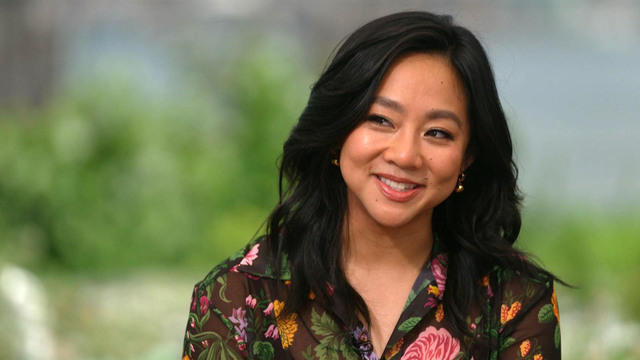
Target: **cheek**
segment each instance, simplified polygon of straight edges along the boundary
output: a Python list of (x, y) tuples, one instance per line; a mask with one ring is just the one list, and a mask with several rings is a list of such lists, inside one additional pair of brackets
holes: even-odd
[(429, 157), (429, 166), (434, 175), (444, 178), (453, 177), (457, 178), (463, 165), (463, 153), (459, 151), (442, 151), (437, 153), (432, 153)]
[(345, 164), (357, 165), (365, 163), (371, 159), (373, 152), (374, 144), (374, 140), (371, 135), (359, 128), (357, 128), (346, 139), (342, 147), (340, 155), (340, 160), (341, 164)]

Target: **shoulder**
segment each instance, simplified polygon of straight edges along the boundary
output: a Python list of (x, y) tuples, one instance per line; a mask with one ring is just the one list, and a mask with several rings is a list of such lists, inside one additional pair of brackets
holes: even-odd
[(523, 357), (531, 349), (530, 354), (544, 353), (549, 354), (544, 358), (555, 358), (559, 354), (560, 338), (558, 305), (554, 285), (554, 277), (543, 271), (527, 275), (514, 270), (496, 268), (490, 275), (490, 281), (483, 281), (491, 297), (490, 316), (493, 320), (492, 328), (496, 330), (499, 335), (499, 344), (500, 352), (519, 354)]
[(500, 313), (500, 321), (502, 325), (506, 325), (511, 322), (515, 323), (518, 318), (543, 303), (550, 303), (556, 310), (557, 308), (555, 297), (554, 280), (552, 276), (542, 271), (536, 272), (532, 274), (524, 274), (519, 271), (511, 269), (495, 268), (490, 275), (490, 281), (482, 281), (487, 286), (493, 286), (492, 292), (491, 296), (495, 295), (499, 303)]
[[(184, 343), (184, 353), (190, 360), (202, 357), (236, 359), (244, 358), (253, 351), (262, 351), (253, 347), (268, 346), (265, 342), (258, 341), (261, 345), (254, 344), (258, 338), (268, 337), (276, 345), (275, 326), (275, 319), (272, 313), (277, 314), (279, 305), (275, 298), (279, 280), (273, 278), (267, 251), (262, 252), (264, 241), (260, 238), (250, 243), (243, 249), (216, 266), (201, 280), (195, 284), (193, 291)], [(273, 349), (271, 343), (268, 348)]]
[(511, 269), (495, 268), (492, 272), (492, 280), (501, 291), (504, 296), (519, 296), (525, 298), (532, 298), (539, 294), (553, 289), (553, 277), (542, 271), (537, 271), (531, 274), (524, 274), (520, 271)]
[(206, 313), (211, 307), (224, 308), (231, 308), (245, 302), (247, 296), (261, 290), (268, 294), (276, 282), (272, 265), (272, 259), (267, 251), (264, 236), (249, 243), (242, 249), (211, 269), (206, 276), (195, 284), (192, 298), (191, 311), (197, 313)]

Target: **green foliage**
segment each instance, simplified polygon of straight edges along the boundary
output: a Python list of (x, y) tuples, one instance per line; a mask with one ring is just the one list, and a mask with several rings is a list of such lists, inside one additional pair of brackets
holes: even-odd
[(175, 93), (164, 95), (147, 90), (134, 75), (137, 69), (115, 70), (102, 78), (93, 78), (77, 81), (66, 89), (46, 109), (0, 114), (0, 170), (0, 256), (25, 265), (53, 265), (67, 269), (98, 270), (125, 269), (140, 265), (197, 264), (209, 266), (224, 258), (247, 242), (258, 229), (277, 199), (277, 177), (276, 160), (283, 142), (302, 107), (306, 94), (291, 84), (299, 85), (301, 71), (281, 66), (286, 61), (271, 53), (257, 49), (250, 58), (233, 63), (232, 74), (222, 95), (195, 88), (193, 84), (176, 84)]
[[(640, 289), (636, 286), (640, 281), (640, 244), (638, 240), (640, 233), (640, 226), (638, 209), (605, 213), (581, 211), (567, 212), (540, 209), (525, 214), (523, 221), (523, 229), (518, 242), (528, 251), (543, 261), (543, 265), (562, 279), (575, 286), (575, 290), (568, 290), (572, 296), (584, 304), (596, 298), (607, 296), (611, 304), (633, 319), (640, 319), (640, 303), (631, 300), (640, 298)], [(560, 308), (562, 312), (562, 298), (559, 298)]]

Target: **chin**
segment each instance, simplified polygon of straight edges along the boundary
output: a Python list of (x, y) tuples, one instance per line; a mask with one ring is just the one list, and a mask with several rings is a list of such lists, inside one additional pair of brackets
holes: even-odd
[(401, 228), (407, 226), (414, 220), (417, 218), (408, 218), (404, 216), (397, 216), (386, 214), (381, 215), (374, 218), (374, 219), (378, 225), (385, 228), (396, 229)]

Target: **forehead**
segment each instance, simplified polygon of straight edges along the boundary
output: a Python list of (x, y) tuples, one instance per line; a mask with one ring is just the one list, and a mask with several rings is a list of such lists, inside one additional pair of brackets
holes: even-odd
[(443, 101), (446, 96), (453, 103), (462, 103), (466, 106), (466, 97), (463, 85), (456, 70), (446, 56), (442, 54), (418, 53), (410, 53), (397, 58), (390, 66), (386, 72), (378, 88), (378, 93), (391, 91), (396, 92), (399, 96), (420, 95), (436, 97)]
[[(379, 85), (371, 108), (383, 107), (403, 115), (415, 115), (423, 118), (440, 119), (448, 118), (455, 120), (460, 127), (467, 128), (468, 121), (467, 110), (467, 100), (463, 85), (456, 70), (444, 54), (412, 53), (397, 58), (388, 69)], [(432, 114), (445, 114), (449, 115), (444, 117), (435, 116)]]

